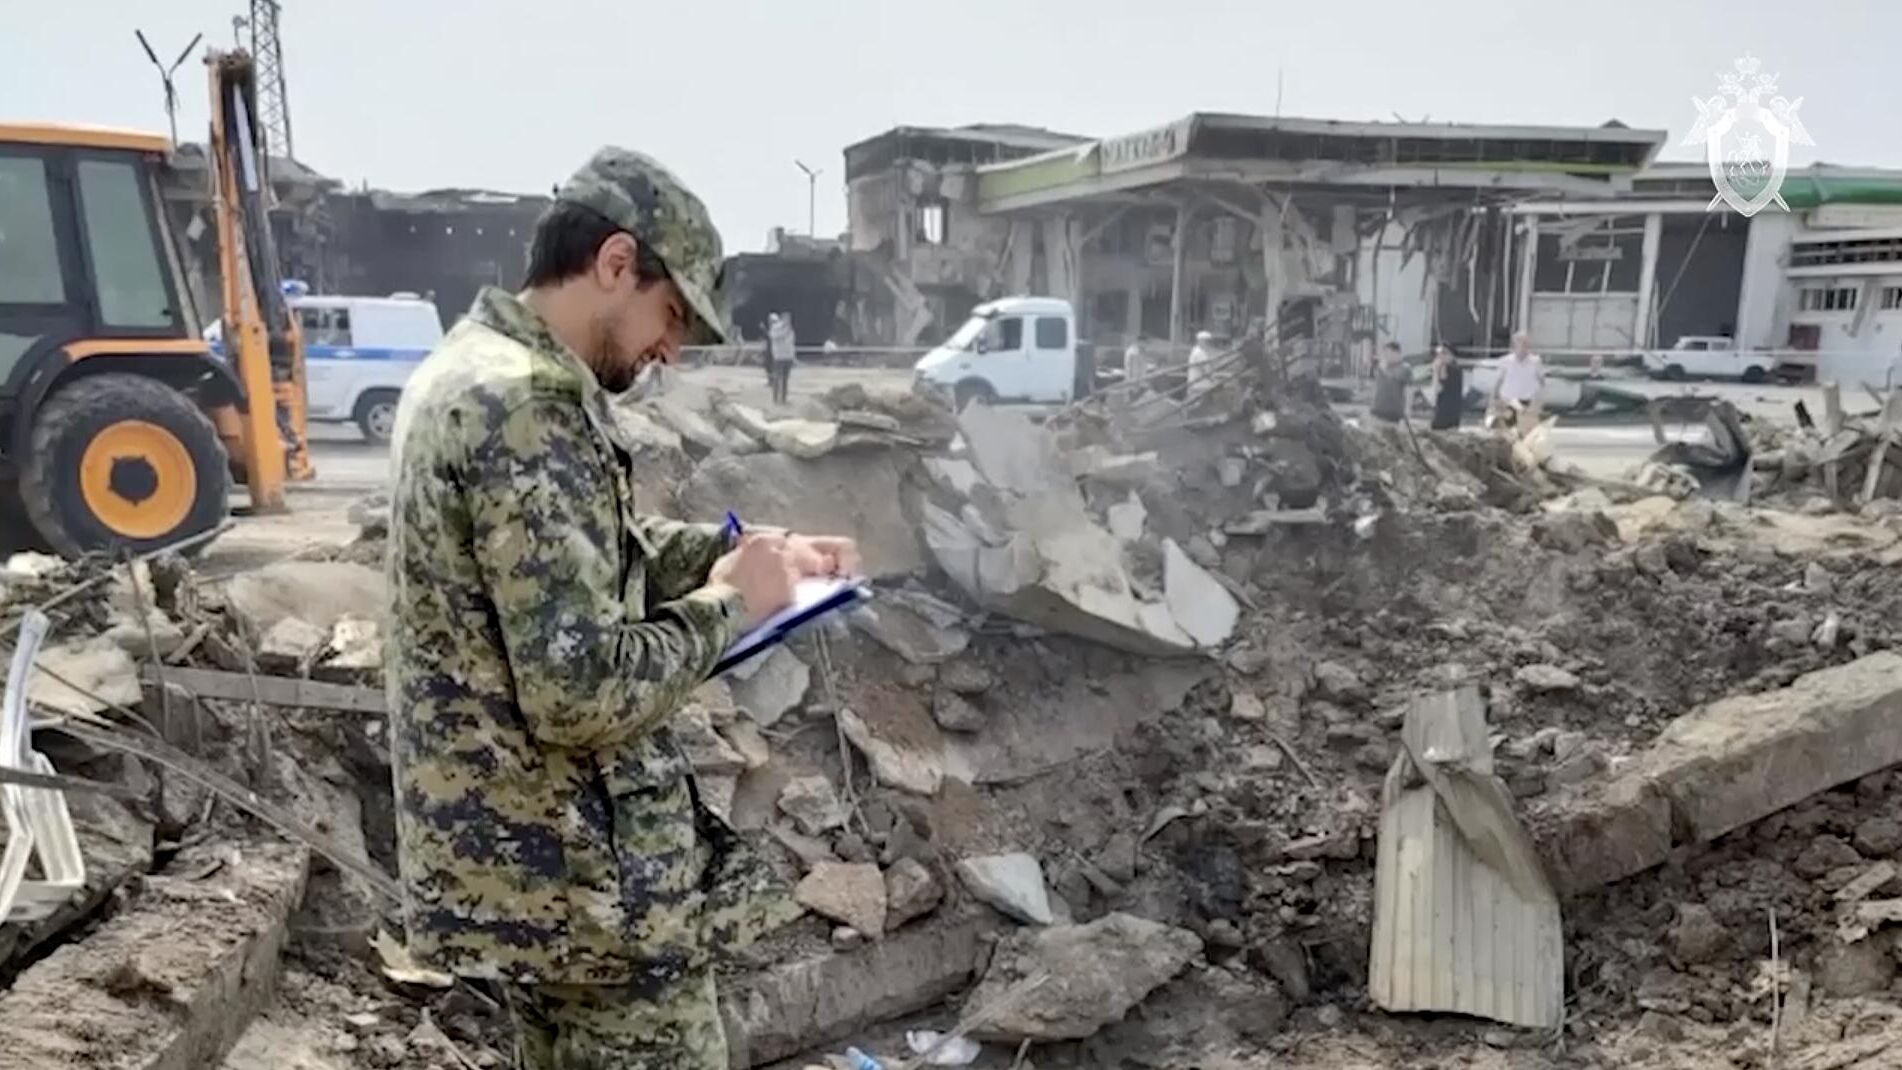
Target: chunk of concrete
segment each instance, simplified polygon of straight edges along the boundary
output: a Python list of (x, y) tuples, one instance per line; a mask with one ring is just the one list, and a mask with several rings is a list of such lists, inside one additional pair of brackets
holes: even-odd
[(769, 727), (802, 702), (810, 685), (810, 669), (794, 654), (782, 645), (742, 665), (729, 674), (728, 681), (734, 702), (748, 713), (759, 726)]
[(1557, 666), (1548, 664), (1533, 664), (1521, 667), (1514, 674), (1515, 680), (1535, 692), (1559, 692), (1576, 690), (1580, 685), (1579, 679), (1573, 674)]
[(271, 625), (257, 642), (256, 657), (259, 665), (274, 671), (295, 671), (315, 657), (328, 643), (328, 632), (309, 622), (295, 617), (287, 617)]
[(934, 664), (948, 660), (963, 652), (969, 646), (970, 634), (964, 627), (965, 615), (957, 607), (925, 593), (906, 590), (884, 592), (851, 612), (847, 619), (853, 626), (896, 654), (915, 664)]
[(623, 442), (635, 450), (680, 451), (683, 447), (682, 435), (655, 418), (645, 407), (627, 403), (619, 403), (612, 406), (616, 429)]
[(1178, 626), (1200, 646), (1210, 648), (1218, 646), (1231, 636), (1239, 618), (1239, 608), (1234, 598), (1225, 587), (1206, 571), (1194, 563), (1172, 539), (1164, 539), (1164, 597)]
[(714, 728), (709, 708), (697, 702), (688, 702), (670, 723), (673, 736), (682, 754), (697, 773), (710, 776), (736, 776), (747, 769), (746, 759)]
[(31, 674), (28, 684), (28, 701), (33, 705), (75, 716), (97, 713), (108, 708), (108, 704), (137, 707), (142, 697), (137, 668), (131, 656), (118, 644), (103, 636), (43, 647), (34, 660), (42, 670)]
[(881, 739), (866, 721), (849, 708), (842, 708), (835, 714), (847, 738), (866, 757), (874, 778), (878, 783), (923, 796), (935, 796), (940, 788), (944, 773), (942, 754), (926, 751), (907, 741)]
[(1800, 677), (1787, 689), (1721, 699), (1671, 722), (1651, 747), (1611, 776), (1559, 801), (1540, 823), (1536, 834), (1555, 887), (1570, 895), (1620, 880), (1665, 861), (1675, 846), (1703, 843), (1822, 792), (1902, 762), (1902, 655), (1886, 651)]
[(975, 467), (969, 461), (959, 458), (929, 457), (922, 461), (926, 474), (941, 488), (960, 498), (969, 498), (982, 480)]
[(849, 813), (829, 780), (821, 774), (790, 778), (782, 790), (777, 802), (777, 807), (797, 824), (801, 832), (808, 836), (818, 836), (831, 829), (840, 828), (845, 825)]
[(887, 930), (894, 930), (908, 922), (928, 914), (937, 907), (943, 897), (944, 889), (930, 869), (914, 858), (901, 858), (885, 872), (887, 912)]
[(729, 434), (710, 419), (679, 399), (668, 397), (657, 397), (647, 400), (642, 406), (653, 419), (679, 435), (682, 440), (703, 452), (716, 452), (732, 448), (732, 443)]
[(967, 858), (958, 863), (957, 872), (962, 882), (977, 898), (1012, 918), (1035, 925), (1051, 925), (1054, 919), (1041, 866), (1035, 857), (1024, 852), (1001, 855)]
[(985, 927), (966, 921), (948, 925), (915, 925), (851, 954), (837, 954), (828, 949), (803, 960), (779, 964), (721, 992), (731, 1067), (757, 1067), (861, 1035), (865, 1028), (929, 1008), (965, 987), (977, 969)]
[(895, 579), (922, 572), (929, 561), (913, 524), (904, 514), (906, 475), (913, 462), (906, 451), (837, 451), (809, 462), (781, 453), (711, 458), (699, 464), (678, 491), (684, 515), (718, 518), (730, 509), (750, 523), (782, 526), (809, 533), (843, 532), (856, 537), (868, 577), (880, 580)]
[(940, 727), (948, 731), (970, 733), (981, 731), (985, 726), (987, 719), (983, 711), (969, 700), (945, 687), (933, 696), (932, 717)]
[[(1202, 941), (1192, 932), (1123, 913), (1112, 913), (1087, 925), (1068, 925), (1010, 936), (1000, 945), (984, 978), (969, 998), (971, 1007), (1004, 1007), (973, 1033), (982, 1039), (1044, 1042), (1085, 1039), (1118, 1020), (1155, 990), (1179, 974), (1202, 950)], [(1047, 979), (1030, 988), (1027, 984), (1041, 974)]]
[(840, 427), (838, 423), (791, 419), (772, 422), (765, 427), (765, 441), (770, 448), (791, 456), (808, 460), (817, 459), (833, 451), (840, 442)]
[(353, 671), (380, 671), (383, 666), (383, 650), (384, 640), (379, 622), (374, 619), (355, 616), (346, 616), (339, 619), (332, 628), (327, 644), (329, 652), (324, 658), (324, 665), (329, 668)]
[(273, 564), (235, 576), (224, 590), (229, 608), (249, 639), (255, 643), (277, 622), (288, 617), (299, 618), (327, 634), (345, 615), (381, 620), (387, 600), (387, 586), (381, 571), (348, 562), (312, 562), (292, 561)]
[(1131, 490), (1125, 500), (1110, 506), (1106, 512), (1107, 525), (1112, 535), (1125, 542), (1134, 542), (1142, 538), (1148, 512), (1136, 492)]
[(887, 907), (886, 885), (877, 865), (868, 863), (836, 863), (820, 862), (796, 886), (795, 897), (800, 905), (821, 916), (846, 925), (876, 940), (884, 934)]

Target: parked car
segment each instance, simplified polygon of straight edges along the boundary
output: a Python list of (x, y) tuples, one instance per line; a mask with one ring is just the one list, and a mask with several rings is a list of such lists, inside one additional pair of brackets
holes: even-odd
[(1748, 383), (1764, 382), (1770, 379), (1775, 366), (1775, 359), (1766, 352), (1739, 349), (1732, 338), (1724, 336), (1682, 336), (1671, 349), (1647, 351), (1641, 357), (1647, 374), (1653, 378), (1669, 380), (1705, 379), (1739, 380)]

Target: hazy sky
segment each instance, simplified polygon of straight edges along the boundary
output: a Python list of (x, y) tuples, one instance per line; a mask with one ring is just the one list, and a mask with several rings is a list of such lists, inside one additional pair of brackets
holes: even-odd
[[(759, 249), (770, 226), (806, 227), (807, 186), (793, 159), (824, 168), (818, 184), (818, 232), (843, 229), (842, 147), (893, 126), (1015, 121), (1095, 136), (1125, 133), (1200, 110), (1272, 114), (1281, 69), (1283, 115), (1594, 125), (1609, 118), (1672, 132), (1671, 156), (1695, 114), (1690, 98), (1715, 92), (1716, 73), (1748, 50), (1779, 74), (1816, 145), (1794, 159), (1902, 167), (1902, 79), (1890, 57), (1902, 34), (1899, 0), (1685, 0), (1337, 2), (1069, 0), (533, 0), (284, 0), (283, 39), (298, 158), (346, 182), (403, 190), (468, 185), (520, 192), (545, 191), (603, 142), (642, 149), (665, 161), (707, 199), (730, 249)], [(225, 46), (246, 0), (0, 0), (0, 116), (165, 129), (158, 79), (132, 35), (140, 27), (169, 61), (196, 31)], [(200, 65), (183, 67), (181, 136), (203, 138), (206, 94)]]

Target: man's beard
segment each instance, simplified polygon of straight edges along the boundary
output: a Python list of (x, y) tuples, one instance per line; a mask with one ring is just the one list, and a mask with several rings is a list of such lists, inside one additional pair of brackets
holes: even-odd
[(607, 392), (618, 394), (624, 392), (632, 386), (645, 366), (656, 358), (646, 354), (630, 354), (619, 346), (616, 333), (610, 324), (604, 323), (600, 326), (592, 367), (600, 384)]

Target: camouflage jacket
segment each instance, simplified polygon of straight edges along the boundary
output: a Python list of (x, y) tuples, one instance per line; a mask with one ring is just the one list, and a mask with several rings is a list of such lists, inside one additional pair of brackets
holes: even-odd
[(490, 288), (415, 373), (404, 392), (395, 429), (389, 562), (392, 602), (388, 662), (398, 846), (410, 947), (418, 959), (459, 975), (531, 983), (663, 984), (703, 965), (709, 950), (743, 944), (796, 912), (750, 848), (698, 802), (690, 771), (666, 726), (732, 640), (743, 609), (737, 591), (706, 586), (707, 569), (728, 544), (720, 529), (637, 515), (630, 491), (630, 457), (618, 439), (605, 394), (588, 368), (516, 297)]

